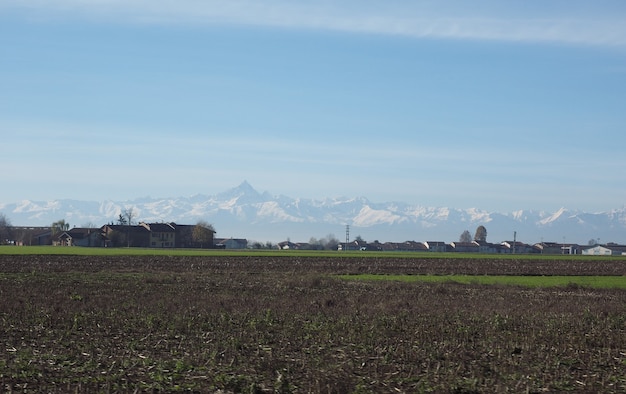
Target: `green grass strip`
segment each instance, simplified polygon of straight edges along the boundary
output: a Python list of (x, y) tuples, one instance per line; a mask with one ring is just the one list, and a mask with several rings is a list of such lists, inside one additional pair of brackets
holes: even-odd
[(0, 255), (52, 255), (85, 256), (342, 256), (341, 252), (333, 251), (298, 251), (255, 249), (230, 250), (218, 249), (185, 249), (163, 248), (138, 248), (134, 247), (128, 248), (124, 247), (120, 248), (103, 247), (53, 246), (0, 246)]
[(471, 275), (388, 275), (360, 274), (358, 275), (339, 275), (338, 278), (349, 280), (374, 281), (428, 282), (431, 283), (450, 283), (492, 285), (512, 285), (532, 288), (549, 287), (565, 287), (574, 285), (583, 287), (613, 289), (626, 289), (626, 276), (537, 276)]
[(522, 255), (499, 254), (459, 253), (427, 252), (401, 252), (393, 251), (389, 252), (367, 251), (304, 250), (250, 249), (241, 250), (197, 249), (170, 249), (148, 248), (121, 248), (46, 246), (5, 246), (0, 246), (0, 255), (69, 255), (92, 256), (242, 256), (293, 256), (297, 257), (380, 258), (437, 259), (470, 259), (487, 260), (492, 259), (521, 260), (575, 260), (580, 259), (597, 261), (602, 260), (626, 260), (626, 256), (599, 256), (526, 254)]

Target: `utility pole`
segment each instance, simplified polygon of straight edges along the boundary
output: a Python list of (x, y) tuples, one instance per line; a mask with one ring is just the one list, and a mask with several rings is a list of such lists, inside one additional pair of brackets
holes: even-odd
[(516, 231), (514, 231), (513, 246), (513, 254), (517, 253), (516, 252)]
[(346, 225), (346, 233), (345, 246), (344, 250), (348, 250), (349, 237), (350, 227), (349, 225)]

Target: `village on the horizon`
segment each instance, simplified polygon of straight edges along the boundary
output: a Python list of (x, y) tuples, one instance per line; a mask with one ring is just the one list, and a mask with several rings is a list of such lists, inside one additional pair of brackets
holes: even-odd
[(626, 255), (626, 246), (611, 242), (602, 245), (598, 240), (590, 240), (586, 246), (574, 243), (544, 241), (533, 244), (528, 244), (515, 239), (498, 243), (487, 242), (487, 229), (481, 225), (477, 227), (474, 237), (467, 229), (462, 233), (458, 241), (447, 242), (441, 241), (415, 241), (393, 242), (366, 241), (359, 236), (351, 240), (349, 234), (350, 226), (346, 224), (346, 237), (343, 242), (331, 235), (319, 240), (312, 238), (307, 242), (293, 242), (289, 239), (278, 243), (251, 241), (244, 238), (215, 238), (216, 232), (212, 225), (203, 221), (193, 225), (170, 222), (149, 223), (141, 222), (132, 225), (132, 214), (127, 217), (120, 214), (117, 224), (110, 223), (99, 227), (71, 227), (65, 220), (56, 221), (50, 226), (12, 226), (3, 216), (0, 221), (0, 244), (18, 246), (48, 245), (64, 247), (113, 247), (174, 249), (178, 248), (223, 249), (238, 250), (247, 249), (310, 250), (410, 252), (447, 252), (501, 254), (530, 254), (601, 255), (605, 256)]
[[(474, 237), (458, 237), (462, 230), (473, 230), (480, 225), (488, 226), (490, 246), (481, 245), (479, 249), (495, 253), (507, 253), (498, 245), (519, 241), (532, 245), (607, 245), (624, 244), (626, 237), (626, 207), (594, 212), (562, 207), (557, 210), (520, 209), (508, 212), (491, 211), (479, 208), (459, 208), (440, 206), (425, 206), (415, 202), (372, 202), (366, 197), (329, 197), (322, 199), (292, 197), (257, 191), (246, 180), (237, 186), (219, 193), (208, 195), (199, 194), (188, 197), (143, 197), (128, 201), (106, 200), (92, 201), (69, 199), (46, 201), (23, 200), (19, 202), (0, 204), (0, 214), (13, 224), (23, 227), (48, 227), (57, 220), (64, 219), (72, 223), (72, 227), (95, 228), (104, 223), (119, 224), (118, 216), (129, 208), (134, 211), (132, 223), (196, 223), (203, 220), (210, 222), (219, 232), (218, 236), (223, 239), (246, 239), (244, 247), (257, 248), (277, 247), (284, 244), (290, 248), (336, 249), (340, 243), (345, 250), (346, 242), (367, 240), (370, 249), (394, 250), (434, 250), (433, 244), (448, 244), (452, 250), (461, 250), (460, 241), (472, 242)], [(424, 241), (435, 240), (427, 246), (411, 246), (406, 240)], [(353, 237), (344, 237), (343, 233), (345, 225), (350, 225)], [(516, 252), (525, 248), (516, 248)]]

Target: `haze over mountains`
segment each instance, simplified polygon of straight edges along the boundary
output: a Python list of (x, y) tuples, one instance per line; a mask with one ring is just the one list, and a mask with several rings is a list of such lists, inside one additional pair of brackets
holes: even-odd
[(318, 200), (259, 193), (246, 180), (238, 186), (216, 195), (196, 195), (189, 197), (141, 198), (130, 201), (82, 201), (74, 200), (36, 201), (24, 200), (19, 202), (0, 204), (0, 211), (16, 226), (45, 226), (64, 218), (71, 226), (102, 225), (115, 222), (123, 209), (133, 207), (137, 221), (154, 222), (171, 221), (182, 224), (193, 224), (202, 219), (214, 224), (219, 238), (245, 238), (249, 240), (278, 242), (289, 239), (295, 242), (306, 242), (312, 237), (321, 238), (333, 233), (339, 240), (345, 240), (346, 225), (350, 225), (350, 239), (359, 235), (367, 241), (457, 241), (464, 230), (469, 230), (472, 235), (478, 226), (484, 225), (488, 232), (487, 240), (495, 243), (512, 239), (515, 230), (519, 242), (532, 243), (544, 241), (586, 244), (592, 239), (608, 242), (626, 243), (626, 206), (609, 211), (592, 213), (562, 208), (555, 212), (525, 210), (503, 213), (471, 208), (426, 207), (402, 202), (374, 203), (363, 197), (343, 197)]

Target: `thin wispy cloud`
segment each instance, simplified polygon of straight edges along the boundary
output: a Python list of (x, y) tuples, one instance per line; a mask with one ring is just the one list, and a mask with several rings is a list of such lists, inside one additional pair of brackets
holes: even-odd
[(0, 3), (0, 9), (15, 9), (36, 15), (40, 18), (85, 18), (113, 22), (153, 24), (229, 24), (296, 29), (308, 29), (440, 39), (469, 40), (485, 40), (519, 42), (539, 42), (611, 46), (626, 46), (626, 26), (623, 22), (625, 14), (615, 14), (615, 9), (607, 7), (605, 12), (600, 6), (590, 10), (591, 6), (581, 7), (578, 1), (545, 4), (544, 10), (538, 6), (529, 10), (528, 2), (522, 2), (515, 7), (515, 3), (506, 3), (513, 11), (502, 12), (498, 10), (498, 2), (470, 2), (358, 1), (331, 2), (327, 1), (305, 1), (293, 2), (282, 0), (267, 1), (229, 0), (210, 0), (206, 1), (190, 0), (94, 0), (90, 1), (72, 0), (35, 0), (27, 1), (7, 0)]
[(624, 205), (622, 157), (624, 113), (619, 105), (625, 98), (626, 2), (607, 0), (592, 3), (586, 0), (515, 1), (317, 0), (0, 0), (0, 25), (4, 57), (0, 69), (0, 135), (7, 135), (0, 164), (12, 169), (3, 185), (2, 199), (69, 197), (85, 199), (131, 198), (148, 193), (161, 196), (220, 192), (245, 179), (261, 189), (296, 197), (366, 196), (373, 201), (396, 200), (457, 207), (480, 206), (494, 210), (563, 206), (599, 210)]

